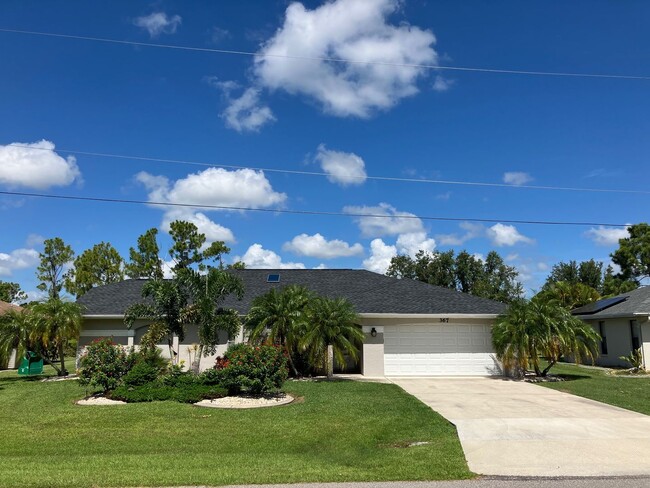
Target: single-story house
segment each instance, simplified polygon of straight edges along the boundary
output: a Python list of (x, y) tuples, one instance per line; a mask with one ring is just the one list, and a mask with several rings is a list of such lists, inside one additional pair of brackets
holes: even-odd
[[(229, 271), (242, 279), (245, 294), (241, 302), (230, 296), (224, 305), (244, 315), (249, 311), (252, 300), (272, 289), (295, 284), (304, 286), (318, 294), (332, 298), (345, 297), (355, 306), (364, 335), (357, 372), (367, 376), (385, 376), (482, 375), (501, 374), (500, 366), (494, 355), (491, 338), (491, 327), (496, 317), (506, 309), (504, 304), (494, 301), (408, 279), (398, 279), (363, 270), (342, 269), (320, 270), (276, 269), (246, 269)], [(141, 300), (141, 291), (145, 280), (127, 280), (92, 289), (77, 301), (84, 307), (84, 321), (79, 342), (80, 351), (97, 337), (112, 336), (116, 342), (125, 346), (137, 345), (147, 327), (146, 321), (138, 321), (130, 331), (123, 322), (125, 310), (132, 304)], [(174, 337), (173, 352), (177, 359), (189, 364), (194, 354), (192, 345), (198, 342), (197, 332), (190, 327), (182, 344)], [(245, 336), (241, 332), (237, 338), (224, 337), (215, 355), (201, 359), (201, 369), (212, 367), (216, 356), (224, 354), (229, 341), (243, 341)]]
[(591, 325), (601, 335), (600, 354), (595, 363), (602, 366), (630, 366), (627, 362), (619, 358), (623, 356), (629, 356), (633, 350), (641, 349), (644, 369), (650, 369), (650, 363), (646, 363), (646, 358), (650, 357), (650, 286), (643, 286), (633, 291), (610, 298), (603, 299), (573, 310), (573, 314)]
[[(7, 360), (7, 364), (0, 364), (0, 369), (15, 369), (18, 367), (16, 355), (17, 355), (17, 351), (14, 349)], [(22, 307), (9, 303), (0, 300), (0, 316), (12, 310), (22, 310)]]

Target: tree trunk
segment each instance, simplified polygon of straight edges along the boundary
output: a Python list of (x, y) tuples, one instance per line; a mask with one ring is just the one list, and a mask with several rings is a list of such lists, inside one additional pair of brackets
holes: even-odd
[(328, 344), (327, 349), (327, 376), (328, 380), (334, 379), (333, 378), (333, 362), (334, 364), (333, 346)]
[(285, 344), (285, 350), (287, 353), (288, 361), (291, 368), (294, 374), (294, 377), (299, 377), (300, 375), (296, 368), (291, 355), (291, 352), (287, 346)]
[(198, 374), (200, 369), (200, 362), (203, 355), (203, 345), (199, 345), (199, 347), (197, 351), (195, 351), (195, 356), (192, 363), (191, 368), (191, 369), (194, 373)]
[(59, 376), (65, 376), (69, 375), (65, 367), (64, 346), (62, 341), (59, 345), (59, 357), (61, 366), (61, 370), (58, 372)]
[(41, 355), (42, 358), (45, 364), (49, 364), (50, 365), (54, 368), (57, 373), (58, 376), (62, 376), (61, 371), (56, 365), (55, 363), (45, 356), (43, 355)]
[(549, 365), (542, 371), (541, 375), (542, 377), (546, 377), (548, 372), (550, 371), (550, 370), (557, 362), (558, 361), (554, 360), (549, 363)]

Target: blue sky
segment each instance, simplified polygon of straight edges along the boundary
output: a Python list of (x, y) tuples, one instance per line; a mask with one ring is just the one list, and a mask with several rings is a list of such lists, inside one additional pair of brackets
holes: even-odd
[[(608, 262), (621, 229), (572, 226), (509, 225), (497, 220), (539, 220), (632, 223), (648, 220), (647, 194), (562, 191), (521, 188), (519, 184), (647, 191), (648, 175), (650, 81), (463, 72), (402, 66), (418, 65), (650, 76), (648, 2), (483, 2), (368, 0), (338, 0), (331, 2), (107, 2), (5, 0), (0, 6), (0, 28), (257, 53), (256, 57), (0, 32), (0, 190), (276, 209), (495, 219), (497, 223), (443, 222), (412, 219), (369, 219), (144, 206), (0, 196), (0, 213), (5, 229), (0, 235), (0, 279), (18, 281), (25, 290), (35, 290), (34, 271), (43, 238), (60, 236), (79, 253), (101, 241), (110, 241), (125, 257), (139, 235), (152, 226), (161, 228), (161, 248), (167, 249), (166, 223), (178, 217), (194, 220), (211, 239), (227, 239), (233, 254), (253, 266), (352, 267), (383, 271), (392, 254), (429, 250), (465, 249), (483, 256), (493, 248), (517, 266), (528, 289), (538, 288), (552, 265), (561, 260), (596, 258)], [(508, 187), (484, 187), (368, 179), (364, 176), (504, 183)], [(77, 151), (214, 163), (214, 167), (73, 154)], [(329, 177), (219, 168), (218, 164), (327, 173)], [(398, 66), (275, 57), (279, 54), (392, 63)]]

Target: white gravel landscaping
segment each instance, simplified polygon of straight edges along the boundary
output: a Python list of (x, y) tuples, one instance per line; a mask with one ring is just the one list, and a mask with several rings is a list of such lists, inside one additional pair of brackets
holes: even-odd
[(279, 396), (269, 397), (231, 396), (210, 400), (203, 400), (194, 404), (194, 405), (202, 407), (237, 409), (268, 407), (283, 405), (288, 404), (294, 401), (294, 398), (290, 395), (284, 394)]
[(126, 402), (115, 400), (109, 399), (105, 397), (99, 396), (91, 397), (80, 400), (75, 403), (78, 405), (86, 406), (91, 405), (122, 405), (126, 404)]

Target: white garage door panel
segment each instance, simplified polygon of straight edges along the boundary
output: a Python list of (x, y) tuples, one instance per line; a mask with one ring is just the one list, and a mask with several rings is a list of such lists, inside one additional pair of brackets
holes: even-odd
[(458, 376), (499, 374), (491, 343), (491, 328), (487, 325), (443, 324), (432, 324), (430, 325), (407, 325), (385, 326), (384, 331), (384, 349), (385, 375), (390, 376)]

